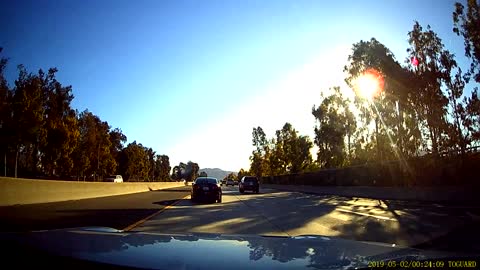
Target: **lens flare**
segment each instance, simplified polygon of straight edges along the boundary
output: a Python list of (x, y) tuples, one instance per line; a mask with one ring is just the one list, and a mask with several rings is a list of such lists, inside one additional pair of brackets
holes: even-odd
[(373, 69), (368, 69), (361, 75), (356, 79), (355, 84), (355, 89), (357, 94), (364, 98), (368, 100), (372, 100), (379, 95), (382, 90), (383, 90), (384, 84), (383, 76), (377, 70)]
[(415, 56), (411, 58), (411, 62), (413, 66), (417, 67), (419, 63), (417, 58)]

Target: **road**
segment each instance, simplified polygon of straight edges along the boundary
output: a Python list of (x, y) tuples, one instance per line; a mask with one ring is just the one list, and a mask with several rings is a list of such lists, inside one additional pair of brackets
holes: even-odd
[(223, 187), (223, 202), (214, 204), (192, 203), (189, 199), (189, 187), (176, 188), (125, 195), (54, 203), (0, 207), (0, 230), (5, 231), (33, 230), (88, 226), (104, 226), (133, 231), (151, 231), (167, 233), (188, 233), (192, 232), (209, 233), (293, 236), (313, 234), (318, 235), (334, 236), (356, 240), (380, 242), (417, 247), (459, 251), (480, 251), (479, 245), (480, 241), (476, 227), (480, 227), (480, 209), (474, 207), (462, 206), (449, 207), (444, 205), (396, 201), (378, 200), (363, 198), (351, 198), (262, 189), (260, 194), (240, 194), (236, 187)]
[(105, 197), (90, 199), (75, 200), (60, 202), (0, 207), (0, 231), (17, 231), (50, 229), (76, 227), (85, 226), (105, 226), (119, 229), (123, 229), (146, 217), (157, 212), (175, 201), (184, 197), (189, 194), (189, 189), (185, 187), (183, 188), (172, 188), (132, 194)]

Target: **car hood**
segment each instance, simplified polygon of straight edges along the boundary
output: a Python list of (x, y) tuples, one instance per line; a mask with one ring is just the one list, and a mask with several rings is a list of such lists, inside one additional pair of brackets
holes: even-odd
[[(306, 269), (343, 269), (367, 267), (369, 262), (408, 260), (412, 261), (452, 257), (454, 255), (445, 252), (425, 251), (380, 243), (364, 242), (312, 235), (293, 237), (280, 237), (249, 235), (192, 234), (171, 234), (136, 232), (125, 232), (103, 227), (90, 227), (22, 233), (0, 233), (0, 241), (7, 252), (2, 251), (3, 258), (9, 260), (8, 252), (17, 254), (36, 253), (40, 252), (51, 255), (113, 265), (132, 267), (138, 269)], [(51, 259), (48, 263), (54, 266), (55, 260)]]

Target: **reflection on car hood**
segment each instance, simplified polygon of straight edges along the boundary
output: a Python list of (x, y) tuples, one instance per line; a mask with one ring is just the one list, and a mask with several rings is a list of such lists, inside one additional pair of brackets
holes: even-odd
[(84, 260), (145, 269), (305, 269), (346, 269), (354, 267), (367, 267), (368, 262), (374, 261), (399, 260), (405, 259), (412, 260), (420, 260), (447, 257), (452, 255), (442, 252), (426, 251), (377, 243), (362, 242), (321, 236), (278, 237), (249, 235), (189, 234), (184, 235), (135, 232), (124, 232), (109, 228), (97, 227), (91, 227), (22, 233), (6, 233), (0, 234), (0, 240), (5, 248), (17, 249), (13, 252), (24, 252), (19, 249), (26, 247), (51, 254)]

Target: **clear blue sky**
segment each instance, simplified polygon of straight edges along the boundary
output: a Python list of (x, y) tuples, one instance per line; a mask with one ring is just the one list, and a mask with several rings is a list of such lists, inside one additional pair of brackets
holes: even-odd
[(423, 25), (430, 24), (443, 40), (445, 45), (463, 61), (463, 40), (452, 33), (452, 14), (454, 1), (447, 0), (411, 1), (401, 0), (383, 1), (324, 1), (274, 0), (270, 1), (226, 0), (213, 1), (119, 0), (78, 0), (36, 1), (8, 0), (2, 2), (0, 10), (0, 47), (4, 48), (3, 55), (11, 59), (7, 73), (11, 86), (16, 75), (16, 65), (23, 64), (32, 72), (57, 66), (60, 83), (73, 86), (75, 98), (72, 105), (80, 111), (88, 109), (112, 126), (121, 128), (130, 142), (134, 140), (154, 149), (157, 153), (170, 155), (171, 164), (191, 160), (199, 163), (200, 167), (217, 167), (227, 170), (237, 170), (248, 165), (248, 157), (252, 150), (251, 141), (252, 127), (262, 125), (270, 138), (287, 120), (303, 134), (313, 136), (314, 119), (311, 115), (311, 107), (320, 103), (320, 90), (342, 82), (342, 69), (352, 43), (375, 37), (393, 51), (399, 61), (404, 62), (408, 33), (416, 19)]

